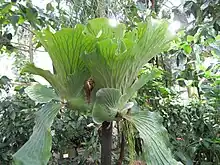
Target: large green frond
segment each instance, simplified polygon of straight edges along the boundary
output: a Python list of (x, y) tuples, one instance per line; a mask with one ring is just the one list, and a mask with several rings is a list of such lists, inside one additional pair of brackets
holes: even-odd
[(46, 31), (43, 33), (37, 33), (37, 35), (39, 39), (45, 48), (48, 52), (53, 62), (56, 72), (59, 76), (63, 76), (65, 78), (69, 75), (78, 72), (82, 72), (82, 73), (86, 72), (86, 69), (83, 62), (80, 58), (80, 55), (85, 51), (89, 51), (94, 47), (94, 43), (91, 39), (91, 37), (86, 37), (83, 32), (85, 27), (83, 25), (79, 24), (74, 28), (69, 28), (63, 29), (59, 31), (54, 34), (48, 31)]
[[(171, 38), (168, 32), (168, 23), (165, 21), (161, 21), (157, 24), (153, 23), (150, 18), (146, 23), (139, 24), (137, 28), (132, 31), (127, 32), (119, 37), (116, 37), (114, 31), (108, 30), (112, 27), (107, 23), (107, 19), (96, 26), (98, 27), (102, 27), (102, 31), (108, 32), (107, 33), (108, 38), (104, 37), (99, 40), (96, 45), (95, 50), (90, 53), (84, 54), (83, 58), (92, 75), (94, 79), (98, 84), (100, 88), (114, 88), (119, 89), (122, 94), (126, 94), (128, 90), (136, 79), (139, 71), (151, 58), (164, 50), (167, 46)], [(96, 25), (90, 26), (88, 24), (87, 29), (92, 33), (94, 27), (94, 36), (99, 34), (99, 32), (95, 26)], [(116, 28), (118, 32), (120, 31), (124, 31), (123, 27), (120, 23)]]
[(50, 132), (50, 128), (55, 117), (59, 111), (62, 105), (53, 103), (47, 103), (41, 110), (36, 113), (35, 125), (33, 129), (33, 132), (30, 138), (13, 156), (13, 165), (47, 165), (47, 161), (48, 162), (51, 155), (52, 139), (51, 133)]
[(82, 90), (84, 82), (88, 79), (89, 73), (83, 62), (80, 57), (82, 53), (86, 52), (90, 52), (93, 48), (95, 43), (91, 36), (85, 36), (84, 31), (85, 27), (79, 23), (74, 29), (63, 29), (59, 31), (54, 34), (46, 30), (44, 33), (37, 33), (40, 40), (45, 48), (48, 52), (52, 60), (55, 71), (56, 76), (57, 74), (57, 79), (63, 87), (62, 91), (62, 95), (68, 98), (71, 98), (71, 96), (77, 96)]
[[(52, 86), (55, 90), (57, 94), (58, 94), (60, 99), (66, 99), (66, 102), (67, 100), (69, 104), (69, 108), (80, 109), (80, 108), (84, 109), (88, 109), (89, 108), (83, 105), (85, 104), (84, 97), (82, 92), (83, 90), (83, 86), (85, 79), (88, 76), (86, 75), (81, 75), (81, 73), (70, 75), (67, 77), (65, 81), (59, 81), (59, 80), (58, 76), (51, 73), (50, 71), (41, 69), (42, 68), (38, 68), (32, 64), (28, 64), (23, 68), (22, 72), (28, 72), (37, 75), (41, 76), (47, 80)], [(33, 95), (29, 95), (30, 98), (38, 102), (40, 101), (36, 99), (40, 99), (36, 97), (45, 97), (44, 95), (40, 95), (40, 93), (35, 96), (33, 96), (37, 94), (36, 93), (33, 93)], [(70, 86), (74, 86), (74, 88), (69, 88)]]
[(124, 24), (120, 24), (116, 22), (112, 22), (112, 20), (111, 19), (103, 18), (98, 18), (88, 21), (88, 23), (84, 32), (85, 32), (90, 35), (97, 38), (97, 39), (101, 40), (109, 38), (114, 38), (119, 39), (123, 38), (125, 33), (126, 27)]
[[(100, 122), (100, 121), (104, 121), (105, 116), (107, 120), (113, 120), (113, 116), (117, 113), (116, 112), (123, 116), (123, 114), (127, 112), (127, 107), (132, 107), (133, 103), (127, 104), (127, 101), (132, 97), (135, 92), (139, 89), (148, 81), (155, 77), (158, 74), (154, 72), (148, 75), (143, 75), (140, 79), (136, 81), (139, 72), (143, 65), (147, 63), (152, 57), (163, 51), (167, 46), (171, 39), (170, 35), (168, 33), (168, 23), (165, 21), (160, 21), (157, 23), (152, 22), (150, 18), (146, 23), (140, 23), (137, 28), (132, 31), (126, 32), (124, 28), (126, 26), (119, 24), (113, 27), (109, 24), (109, 20), (104, 18), (99, 19), (91, 20), (86, 27), (85, 33), (97, 38), (97, 42), (95, 46), (94, 51), (88, 52), (83, 54), (82, 57), (86, 65), (90, 71), (93, 78), (98, 88), (112, 88), (117, 89), (122, 96), (117, 98), (117, 107), (108, 107), (106, 112), (99, 109), (103, 108), (103, 105), (108, 104), (108, 102), (104, 103), (97, 100), (94, 107), (93, 112), (93, 117)], [(97, 119), (99, 115), (97, 113), (102, 111), (103, 112), (101, 119)], [(108, 118), (109, 114), (112, 117)], [(110, 90), (107, 91), (111, 92)]]
[(162, 122), (162, 118), (158, 113), (154, 112), (146, 111), (142, 111), (131, 116), (127, 115), (128, 116), (124, 116), (128, 121), (134, 124), (140, 135), (140, 136), (143, 140), (143, 148), (144, 152), (143, 155), (147, 165), (177, 165), (178, 163), (172, 156), (171, 152), (168, 147), (168, 134), (165, 128), (163, 127)]
[(118, 102), (121, 96), (121, 94), (119, 90), (112, 88), (101, 88), (96, 94), (96, 100), (93, 109), (93, 118), (96, 123), (101, 123), (104, 121), (113, 121), (115, 118), (117, 114), (119, 102)]
[(138, 38), (137, 42), (132, 49), (132, 53), (136, 54), (137, 60), (138, 61), (140, 62), (140, 65), (144, 65), (147, 62), (153, 57), (159, 53), (160, 53), (166, 49), (169, 43), (173, 38), (173, 36), (169, 33), (168, 28), (168, 22), (164, 20), (156, 20), (148, 19), (146, 23), (139, 23), (137, 30), (137, 34)]
[(22, 68), (22, 73), (25, 72), (27, 72), (33, 74), (38, 75), (46, 79), (52, 86), (57, 86), (55, 85), (56, 83), (55, 76), (48, 70), (44, 70), (35, 66), (34, 64), (30, 63), (28, 65), (27, 63), (23, 69)]
[(60, 96), (61, 97), (65, 94), (63, 94), (64, 92), (63, 91), (65, 90), (62, 84), (58, 80), (57, 76), (53, 74), (49, 71), (48, 70), (44, 70), (35, 66), (36, 65), (29, 63), (31, 64), (27, 64), (22, 70), (22, 72), (26, 72), (36, 75), (38, 75), (46, 79), (52, 86)]
[(149, 81), (150, 81), (155, 78), (159, 76), (160, 74), (161, 73), (157, 70), (152, 70), (151, 72), (146, 74), (143, 74), (132, 84), (133, 85), (126, 90), (126, 94), (123, 95), (120, 101), (122, 104), (126, 102), (131, 98), (132, 98), (136, 91), (137, 91), (145, 84)]
[(36, 32), (37, 37), (48, 52), (52, 60), (55, 71), (54, 75), (48, 71), (44, 71), (44, 70), (36, 67), (32, 64), (30, 64), (24, 68), (24, 71), (28, 71), (28, 72), (42, 76), (51, 84), (58, 94), (62, 99), (71, 100), (81, 97), (81, 100), (84, 100), (83, 86), (85, 81), (90, 77), (89, 72), (84, 63), (80, 57), (84, 52), (91, 52), (94, 47), (96, 38), (91, 35), (85, 35), (85, 25), (78, 24), (75, 28), (69, 28), (63, 29), (59, 31), (54, 34), (46, 29), (44, 32)]
[(38, 84), (35, 84), (26, 88), (25, 89), (25, 93), (27, 93), (27, 94), (30, 98), (36, 102), (41, 103), (46, 103), (51, 101), (52, 100), (60, 100), (60, 99), (54, 91), (53, 89), (49, 88), (46, 87), (46, 86)]
[[(118, 83), (118, 81), (123, 78), (119, 78), (124, 76), (124, 72), (123, 72), (126, 68), (126, 61), (122, 60), (121, 59), (120, 55), (116, 56), (118, 49), (118, 43), (116, 40), (114, 41), (110, 39), (106, 39), (97, 43), (96, 47), (96, 51), (93, 52), (88, 55), (84, 55), (83, 58), (90, 71), (92, 75), (95, 80), (96, 84), (100, 88), (115, 88), (120, 89), (122, 85), (122, 84)], [(125, 58), (126, 56), (122, 57)]]

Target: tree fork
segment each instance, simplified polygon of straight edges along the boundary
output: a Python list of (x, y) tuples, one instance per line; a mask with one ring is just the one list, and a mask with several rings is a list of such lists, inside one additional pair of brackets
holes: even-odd
[(102, 123), (101, 140), (101, 165), (111, 165), (111, 160), (112, 154), (111, 156), (112, 146), (112, 122), (109, 122), (105, 121)]

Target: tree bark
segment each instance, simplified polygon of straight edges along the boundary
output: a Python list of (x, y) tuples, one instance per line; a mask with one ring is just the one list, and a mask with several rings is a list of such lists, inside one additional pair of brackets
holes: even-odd
[(112, 154), (111, 156), (112, 144), (112, 122), (108, 122), (106, 121), (102, 123), (102, 127), (101, 140), (101, 165), (111, 165), (111, 160)]

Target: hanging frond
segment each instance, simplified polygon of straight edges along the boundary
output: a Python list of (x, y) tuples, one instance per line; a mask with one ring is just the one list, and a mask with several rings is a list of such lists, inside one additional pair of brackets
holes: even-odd
[(147, 165), (178, 165), (179, 162), (178, 162), (173, 158), (170, 150), (168, 147), (169, 140), (168, 139), (168, 134), (165, 128), (163, 127), (162, 122), (162, 118), (158, 113), (145, 110), (141, 112), (130, 115), (128, 115), (124, 116), (126, 120), (133, 124), (138, 131), (140, 135), (140, 136), (143, 140), (143, 155), (145, 162), (146, 160)]

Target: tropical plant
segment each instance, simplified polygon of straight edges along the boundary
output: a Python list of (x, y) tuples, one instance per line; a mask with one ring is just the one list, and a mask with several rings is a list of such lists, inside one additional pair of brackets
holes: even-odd
[[(153, 125), (157, 126), (157, 115), (151, 113), (147, 111), (131, 115), (129, 109), (133, 106), (133, 102), (127, 102), (132, 98), (136, 91), (148, 81), (155, 76), (155, 72), (144, 75), (137, 80), (136, 80), (138, 73), (144, 64), (156, 54), (163, 50), (169, 41), (169, 38), (166, 37), (167, 31), (167, 24), (163, 22), (156, 25), (149, 22), (147, 24), (143, 23), (139, 24), (138, 28), (133, 31), (123, 34), (123, 30), (120, 29), (115, 32), (109, 28), (107, 35), (106, 33), (100, 33), (103, 40), (98, 43), (95, 51), (89, 54), (83, 56), (94, 80), (98, 88), (102, 88), (96, 93), (96, 100), (93, 109), (93, 117), (95, 122), (99, 123), (103, 122), (102, 129), (103, 134), (105, 127), (111, 127), (111, 123), (107, 123), (103, 121), (111, 121), (123, 119), (133, 126), (133, 123), (140, 133), (140, 136), (144, 139), (145, 147), (143, 147), (153, 151), (153, 148), (161, 147), (161, 150), (164, 150), (163, 154), (167, 154), (165, 160), (151, 157), (146, 157), (147, 164), (162, 164), (167, 161), (172, 163), (173, 159), (170, 157), (169, 152), (165, 152), (165, 143), (161, 144), (156, 143), (149, 144), (153, 138), (152, 136), (157, 136), (157, 132), (163, 132), (163, 128), (159, 127), (156, 129), (151, 128), (152, 133), (149, 133), (148, 126), (149, 122), (147, 119), (155, 121)], [(106, 146), (112, 146), (107, 143), (112, 143), (110, 139), (106, 142), (104, 138), (111, 136), (111, 131), (106, 131), (107, 135), (103, 136), (102, 143), (102, 148), (108, 148)], [(103, 155), (102, 164), (111, 164), (109, 159)], [(92, 33), (99, 36), (100, 30), (98, 29)], [(91, 27), (96, 27), (98, 23), (94, 21)], [(120, 23), (118, 26), (124, 28)], [(109, 147), (109, 153), (112, 147)], [(151, 156), (148, 152), (146, 155)], [(160, 138), (164, 138), (159, 136), (158, 142)], [(108, 29), (109, 25), (106, 25)], [(153, 35), (157, 33), (159, 35)], [(145, 127), (141, 126), (145, 125)]]
[(81, 111), (88, 108), (85, 104), (83, 86), (87, 79), (91, 76), (95, 83), (95, 87), (93, 91), (96, 95), (91, 100), (95, 100), (92, 111), (93, 120), (98, 124), (102, 124), (101, 139), (101, 164), (111, 165), (112, 121), (119, 121), (121, 124), (121, 128), (127, 128), (122, 130), (129, 140), (131, 162), (135, 158), (132, 151), (134, 142), (134, 131), (137, 130), (144, 143), (143, 159), (148, 165), (161, 164), (177, 164), (167, 146), (168, 139), (166, 131), (162, 124), (161, 118), (157, 113), (146, 110), (142, 111), (134, 111), (134, 102), (129, 102), (138, 89), (142, 87), (145, 83), (157, 75), (157, 72), (153, 71), (149, 74), (145, 74), (137, 79), (140, 70), (146, 62), (150, 60), (155, 55), (168, 48), (168, 44), (172, 38), (168, 31), (168, 23), (165, 21), (153, 21), (149, 18), (146, 23), (140, 23), (136, 28), (131, 31), (127, 31), (124, 24), (110, 25), (109, 20), (104, 18), (90, 20), (86, 26), (79, 24), (73, 29), (64, 29), (54, 34), (48, 31), (42, 33), (36, 32), (37, 36), (49, 54), (53, 62), (54, 70), (54, 75), (50, 72), (36, 67), (32, 64), (27, 65), (23, 70), (43, 77), (52, 85), (53, 89), (37, 84), (24, 89), (30, 98), (40, 103), (47, 103), (37, 114), (32, 136), (18, 152), (13, 155), (13, 164), (47, 164), (50, 157), (51, 143), (51, 137), (50, 128), (55, 116), (63, 106), (67, 106), (72, 109)]
[[(204, 60), (209, 57), (217, 59), (219, 55), (219, 36), (215, 37), (219, 32), (219, 0), (214, 1), (188, 0), (184, 2), (183, 11), (177, 10), (167, 11), (171, 9), (169, 7), (165, 12), (166, 1), (150, 1), (155, 4), (150, 7), (157, 13), (151, 12), (151, 15), (159, 14), (159, 10), (162, 10), (162, 17), (170, 17), (169, 13), (173, 12), (177, 21), (183, 22), (188, 15), (192, 21), (187, 23), (188, 29), (180, 32), (178, 37), (172, 45), (168, 52), (164, 52), (151, 60), (149, 61), (157, 66), (156, 73), (159, 69), (162, 76), (147, 83), (139, 91), (136, 99), (141, 107), (160, 111), (165, 119), (164, 123), (172, 137), (176, 137), (176, 133), (181, 134), (188, 131), (187, 129), (178, 129), (179, 124), (174, 123), (174, 127), (165, 123), (172, 123), (175, 117), (176, 122), (183, 120), (188, 122), (186, 115), (182, 116), (182, 112), (186, 110), (191, 114), (191, 107), (187, 108), (181, 105), (172, 105), (177, 99), (174, 94), (181, 94), (174, 86), (179, 85), (183, 89), (187, 89), (190, 97), (200, 97), (200, 105), (208, 109), (195, 107), (200, 114), (207, 110), (209, 111), (204, 115), (214, 114), (209, 105), (216, 109), (215, 110), (219, 109), (219, 62), (206, 67), (203, 66)], [(96, 1), (90, 0), (77, 1), (69, 0), (56, 0), (58, 7), (52, 3), (48, 3), (46, 7), (46, 12), (31, 3), (31, 1), (13, 1), (9, 2), (1, 2), (0, 21), (2, 34), (0, 34), (0, 46), (1, 50), (23, 50), (21, 46), (13, 42), (15, 38), (13, 30), (8, 26), (13, 26), (16, 36), (20, 26), (29, 29), (38, 29), (45, 28), (49, 26), (57, 30), (61, 27), (74, 27), (76, 23), (86, 23), (90, 18), (102, 16), (115, 17), (126, 23), (127, 31), (131, 30), (149, 14), (145, 9), (150, 8), (149, 0), (145, 1), (139, 0), (135, 2), (130, 0), (124, 1), (119, 1), (113, 0), (105, 4), (103, 0)], [(61, 151), (66, 151), (64, 144), (74, 145), (72, 139), (77, 141), (86, 130), (83, 123), (75, 128), (80, 134), (73, 138), (75, 135), (72, 122), (78, 125), (79, 119), (70, 117), (76, 112), (64, 109), (61, 119), (55, 118), (54, 124), (52, 128), (52, 132), (61, 132), (53, 137), (53, 149)], [(216, 148), (218, 143), (213, 143), (216, 134), (212, 134), (208, 136), (209, 142), (209, 146), (205, 147), (207, 141), (196, 143), (191, 147), (195, 150), (193, 154), (185, 152), (188, 145), (194, 142), (202, 136), (203, 132), (195, 133), (191, 131), (187, 133), (194, 138), (188, 139), (189, 143), (181, 143), (184, 141), (171, 138), (174, 145), (174, 151), (181, 149), (183, 154), (178, 157), (181, 161), (185, 162), (187, 156), (196, 163), (205, 162), (209, 160), (216, 160), (214, 151), (210, 153), (210, 147)], [(11, 114), (11, 109), (6, 106), (2, 106), (2, 113), (4, 117), (0, 120), (1, 125), (5, 131), (10, 122), (11, 129), (7, 134), (7, 136), (14, 132), (12, 139), (8, 138), (10, 142), (8, 145), (2, 148), (2, 158), (9, 159), (9, 155), (19, 148), (26, 141), (33, 123), (33, 119), (28, 122), (32, 123), (26, 127), (25, 122), (19, 121), (21, 127), (28, 132), (23, 139), (24, 133), (20, 134), (17, 128), (8, 118), (8, 113)], [(74, 98), (65, 94), (67, 90), (71, 92), (67, 87), (69, 83), (60, 76), (59, 81), (54, 78), (56, 82), (63, 80), (60, 84), (65, 84), (64, 90), (59, 87), (55, 88), (57, 93), (63, 93), (62, 99), (59, 98), (60, 94), (53, 100), (61, 100), (62, 104), (69, 108), (81, 110), (79, 114), (83, 111), (90, 115), (90, 106), (86, 105), (84, 99), (83, 90), (77, 95), (74, 90)], [(125, 121), (120, 113), (114, 111), (113, 116), (117, 113), (117, 123), (119, 119), (120, 128), (117, 140), (113, 139), (113, 143), (120, 138), (123, 143), (124, 135), (129, 144), (129, 149), (130, 159), (135, 159), (131, 150), (134, 150), (139, 134), (132, 124), (131, 127), (129, 122)], [(91, 105), (96, 101), (93, 112), (95, 121), (99, 123), (103, 120), (101, 115), (105, 116), (106, 113), (96, 113), (98, 99), (95, 95), (99, 88), (109, 88), (110, 84), (102, 86), (95, 77), (94, 67), (90, 67), (90, 61), (86, 58), (92, 54), (87, 52), (84, 56), (82, 53), (82, 60), (88, 62), (85, 70), (90, 70), (85, 79), (88, 79), (91, 75), (95, 82), (95, 88), (92, 92)], [(16, 104), (21, 101), (26, 106), (25, 100), (29, 103), (30, 100), (25, 97), (16, 94), (16, 96), (10, 97), (0, 103), (8, 105), (14, 109), (22, 109)], [(97, 41), (105, 40), (100, 37), (104, 32), (99, 30), (97, 37), (91, 52), (99, 50)], [(119, 41), (117, 44), (122, 43), (118, 52), (126, 50), (124, 42)], [(60, 4), (67, 2), (69, 9), (62, 10), (60, 5)], [(16, 111), (16, 117), (20, 115), (25, 117), (27, 114), (22, 111)], [(198, 129), (197, 122), (189, 122), (191, 127)], [(81, 153), (73, 160), (80, 160), (81, 164), (86, 162), (81, 159)], [(42, 43), (47, 39), (39, 33), (37, 39), (41, 38)], [(51, 96), (47, 95), (46, 101), (42, 98), (37, 100), (43, 102), (50, 100)], [(23, 66), (24, 60), (19, 57), (17, 61)], [(42, 45), (36, 41), (33, 46), (37, 48)], [(129, 112), (137, 112), (135, 104)], [(14, 146), (18, 139), (20, 145), (13, 148), (7, 146)], [(139, 76), (149, 70), (144, 68), (138, 76)], [(0, 163), (8, 164), (8, 160), (2, 159)], [(60, 124), (67, 129), (63, 132), (60, 128)], [(118, 89), (123, 95), (126, 89)], [(178, 118), (173, 112), (178, 110)], [(5, 134), (3, 132), (0, 139), (4, 139)], [(110, 77), (112, 72), (104, 73)], [(133, 132), (129, 132), (128, 128), (133, 128)], [(32, 114), (34, 112), (28, 109), (28, 113)], [(90, 35), (90, 32), (85, 31), (86, 35)], [(92, 146), (92, 141), (86, 144)], [(113, 157), (115, 157), (115, 151), (112, 151)], [(195, 155), (199, 155), (197, 160), (195, 160)], [(163, 114), (170, 113), (169, 117)], [(82, 89), (83, 85), (78, 88), (73, 89)], [(6, 91), (11, 88), (6, 86)], [(92, 118), (86, 118), (87, 122)], [(95, 154), (100, 155), (98, 150)], [(4, 76), (1, 80), (5, 82)], [(134, 104), (129, 102), (128, 106)], [(110, 83), (111, 79), (106, 80)], [(108, 128), (109, 124), (105, 122)], [(120, 136), (122, 130), (123, 136)], [(99, 62), (98, 66), (103, 63)], [(41, 88), (38, 84), (36, 87)], [(195, 89), (194, 93), (190, 92)], [(109, 117), (111, 120), (116, 120)]]

